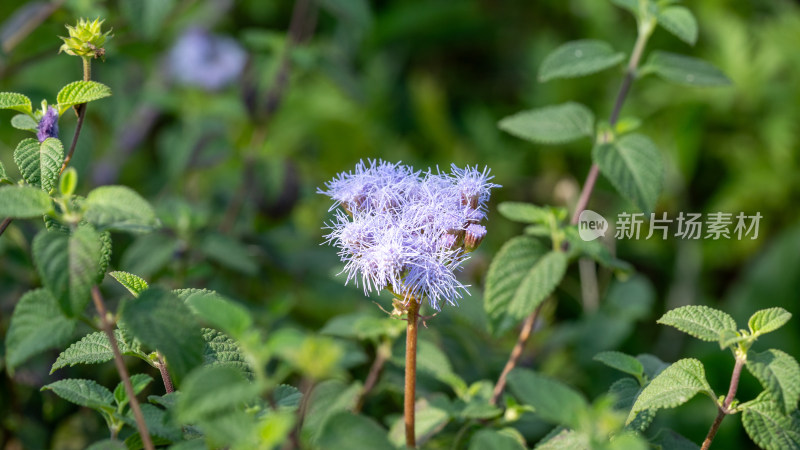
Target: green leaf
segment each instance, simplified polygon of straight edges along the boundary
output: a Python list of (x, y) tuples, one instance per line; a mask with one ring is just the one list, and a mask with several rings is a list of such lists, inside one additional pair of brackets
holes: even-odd
[(92, 380), (82, 379), (63, 379), (47, 385), (41, 388), (42, 391), (47, 390), (51, 390), (60, 397), (78, 405), (110, 413), (114, 411), (112, 404), (114, 400), (112, 393), (105, 387)]
[(373, 315), (362, 312), (356, 312), (356, 313), (336, 315), (329, 320), (322, 329), (318, 330), (320, 334), (363, 340), (377, 340), (383, 337), (395, 338), (405, 331), (405, 325), (396, 320), (385, 317), (376, 317)]
[(418, 344), (418, 349), (417, 370), (420, 372), (426, 372), (432, 375), (437, 379), (450, 386), (457, 393), (465, 391), (467, 388), (466, 382), (455, 373), (449, 360), (446, 353), (437, 347), (433, 342), (426, 340), (420, 340)]
[(32, 104), (30, 99), (24, 95), (16, 93), (4, 92), (0, 92), (0, 109), (11, 109), (23, 113), (28, 114), (32, 113)]
[[(137, 395), (143, 391), (154, 379), (150, 376), (145, 374), (134, 374), (130, 376), (131, 383), (135, 394)], [(129, 400), (125, 387), (124, 382), (120, 382), (114, 390), (113, 395), (116, 402), (119, 408), (123, 407), (124, 405), (128, 404)]]
[(796, 360), (787, 353), (775, 349), (771, 349), (760, 353), (748, 352), (746, 363), (746, 367), (759, 381), (769, 394), (781, 408), (785, 414), (789, 414), (796, 410), (798, 401), (800, 397), (800, 366)]
[[(91, 333), (71, 345), (59, 355), (50, 372), (51, 374), (61, 368), (78, 364), (97, 364), (113, 360), (113, 351), (109, 341), (104, 332), (100, 331)], [(134, 355), (139, 357), (145, 359), (146, 355), (142, 352), (138, 344), (129, 342), (126, 336), (121, 330), (117, 329), (114, 333), (120, 352), (124, 355)]]
[(644, 75), (651, 72), (656, 74), (664, 79), (678, 84), (694, 86), (718, 86), (731, 84), (730, 80), (718, 69), (706, 61), (696, 58), (659, 51), (653, 51), (650, 56), (645, 66), (641, 69), (640, 74)]
[(391, 450), (395, 448), (388, 440), (387, 431), (372, 419), (359, 415), (355, 415), (349, 412), (340, 412), (332, 415), (322, 428), (318, 440), (320, 448), (335, 450), (349, 450), (354, 448), (354, 438), (357, 437), (358, 447), (378, 450), (382, 449)]
[(96, 442), (85, 449), (87, 450), (126, 450), (129, 448), (122, 442), (117, 440), (108, 439)]
[(537, 444), (535, 448), (537, 450), (591, 450), (590, 439), (587, 434), (578, 432), (573, 430), (568, 430), (561, 427), (557, 427)]
[(30, 116), (26, 114), (19, 114), (12, 117), (11, 121), (11, 125), (15, 128), (22, 130), (29, 131), (36, 133), (38, 130), (38, 123), (35, 119)]
[(11, 187), (0, 188), (0, 217), (23, 219), (40, 217), (52, 209), (50, 196), (45, 192), (40, 189), (29, 186), (9, 186)]
[(736, 324), (733, 318), (725, 312), (705, 306), (699, 305), (690, 305), (677, 308), (669, 311), (660, 318), (656, 323), (672, 326), (692, 336), (705, 341), (719, 341), (723, 337), (723, 332), (730, 331), (736, 332)]
[(65, 345), (69, 340), (76, 327), (76, 321), (68, 318), (63, 315), (55, 298), (45, 289), (37, 289), (26, 293), (18, 302), (12, 314), (9, 328), (5, 340), (5, 361), (8, 369), (12, 370), (31, 357), (47, 349)]
[(651, 441), (654, 446), (663, 450), (700, 450), (699, 446), (685, 437), (672, 430), (662, 428)]
[(635, 357), (616, 351), (607, 351), (596, 354), (593, 359), (602, 363), (610, 367), (634, 376), (639, 380), (642, 380), (644, 369), (641, 363)]
[(69, 84), (62, 88), (57, 95), (58, 108), (59, 114), (63, 114), (69, 107), (80, 104), (86, 103), (103, 98), (111, 96), (111, 89), (107, 86), (101, 83), (93, 81), (77, 81)]
[(578, 40), (563, 44), (547, 56), (540, 67), (538, 77), (540, 82), (545, 82), (557, 78), (573, 78), (592, 74), (609, 68), (619, 64), (624, 58), (624, 54), (620, 52), (615, 52), (611, 45), (606, 42), (597, 40)]
[[(627, 10), (634, 14), (638, 19), (639, 15), (639, 6), (640, 0), (610, 0), (612, 4), (613, 4), (619, 7)], [(648, 1), (650, 0), (643, 0)]]
[(171, 374), (180, 380), (194, 367), (200, 365), (202, 361), (203, 341), (200, 329), (191, 311), (184, 303), (171, 293), (156, 287), (151, 287), (140, 294), (138, 298), (126, 301), (122, 306), (121, 318), (127, 329), (143, 344), (160, 352), (166, 359)]
[(531, 314), (555, 289), (560, 283), (565, 274), (568, 260), (567, 255), (560, 251), (550, 251), (540, 258), (527, 273), (518, 287), (508, 307), (508, 315), (514, 319), (521, 320)]
[(40, 187), (47, 193), (54, 188), (64, 157), (64, 150), (60, 140), (53, 138), (48, 138), (41, 143), (36, 139), (29, 138), (21, 141), (14, 151), (14, 159), (25, 181), (32, 185)]
[(650, 379), (654, 378), (670, 365), (657, 357), (653, 355), (649, 354), (639, 354), (636, 358), (643, 366), (645, 375)]
[(251, 255), (247, 247), (232, 237), (216, 233), (208, 233), (202, 240), (199, 247), (202, 252), (210, 259), (215, 261), (225, 267), (242, 273), (246, 275), (255, 276), (258, 272), (258, 264)]
[(634, 404), (629, 415), (626, 423), (630, 423), (636, 416), (638, 412), (650, 409), (655, 410), (665, 408), (673, 408), (682, 404), (689, 400), (698, 393), (704, 393), (716, 400), (716, 397), (706, 379), (703, 365), (699, 360), (688, 358), (677, 361), (668, 367), (657, 376), (644, 388)]
[[(415, 403), (415, 436), (418, 443), (423, 443), (427, 441), (429, 437), (445, 427), (451, 419), (450, 414), (451, 405), (449, 400), (442, 394), (436, 394), (418, 399)], [(398, 417), (391, 425), (388, 435), (389, 441), (397, 448), (401, 448), (405, 442), (405, 424), (402, 417)]]
[(178, 417), (182, 422), (187, 423), (212, 419), (218, 415), (241, 407), (258, 397), (259, 389), (257, 385), (247, 380), (242, 373), (229, 367), (217, 366), (205, 366), (191, 373), (185, 380), (181, 388), (181, 394), (178, 399), (177, 410)]
[(584, 397), (578, 392), (554, 379), (548, 378), (529, 370), (517, 368), (508, 375), (508, 383), (511, 390), (521, 403), (532, 406), (536, 414), (546, 421), (572, 428), (578, 428), (582, 417), (586, 415), (588, 410), (588, 405)]
[(759, 336), (776, 330), (781, 327), (790, 320), (793, 315), (781, 307), (776, 307), (758, 311), (752, 315), (748, 321), (748, 325), (753, 336)]
[(536, 109), (523, 111), (503, 119), (498, 123), (499, 128), (515, 136), (535, 143), (552, 144), (566, 143), (584, 137), (589, 137), (593, 135), (594, 117), (591, 111), (584, 105), (573, 102), (568, 102), (563, 104)]
[(499, 204), (497, 208), (498, 212), (506, 218), (512, 221), (525, 223), (540, 224), (549, 224), (549, 220), (553, 215), (552, 211), (548, 208), (542, 207), (527, 203), (519, 202), (504, 202)]
[(138, 297), (138, 295), (149, 287), (148, 283), (145, 280), (138, 276), (124, 271), (116, 271), (108, 273), (131, 293), (134, 297)]
[(281, 384), (274, 389), (272, 393), (272, 399), (277, 408), (288, 408), (291, 410), (295, 410), (300, 406), (303, 395), (301, 391), (293, 386)]
[(323, 381), (316, 385), (310, 394), (308, 412), (302, 424), (302, 430), (304, 434), (309, 434), (311, 442), (316, 444), (321, 431), (328, 419), (338, 412), (350, 410), (354, 407), (362, 390), (362, 385), (358, 382), (348, 385), (337, 379)]
[(783, 415), (780, 411), (780, 406), (776, 405), (766, 394), (762, 394), (754, 400), (741, 405), (743, 411), (742, 420), (745, 430), (752, 440), (761, 448), (767, 450), (800, 450), (800, 417), (796, 414), (789, 416)]
[[(150, 404), (141, 404), (140, 408), (148, 429), (149, 434), (174, 442), (181, 441), (182, 433), (180, 426), (174, 424), (171, 415), (168, 414), (166, 410), (162, 409)], [(133, 428), (137, 427), (136, 421), (133, 413), (130, 409), (124, 418), (125, 422)], [(154, 444), (160, 448), (160, 446), (155, 439)]]
[(204, 343), (203, 354), (203, 365), (216, 365), (229, 367), (240, 371), (245, 374), (248, 378), (252, 378), (253, 374), (252, 370), (240, 348), (238, 343), (223, 333), (209, 328), (205, 328), (201, 330)]
[(487, 429), (483, 429), (474, 434), (470, 440), (468, 450), (482, 450), (486, 449), (501, 450), (525, 450), (526, 448), (524, 439), (520, 440), (519, 432), (511, 427), (499, 430)]
[(645, 213), (651, 212), (654, 208), (662, 187), (663, 175), (663, 165), (661, 156), (655, 144), (646, 136), (639, 134), (628, 134), (616, 141), (609, 143), (596, 145), (593, 150), (593, 159), (599, 166), (601, 172), (605, 175), (620, 194)]
[(200, 318), (205, 322), (219, 329), (236, 338), (241, 338), (245, 331), (249, 329), (252, 324), (252, 319), (246, 308), (220, 295), (213, 291), (201, 289), (180, 289), (173, 292)]
[(99, 276), (102, 256), (101, 241), (101, 236), (88, 225), (81, 225), (70, 235), (55, 231), (51, 232), (44, 230), (37, 235), (33, 242), (33, 248), (34, 260), (45, 285), (59, 301), (63, 311), (69, 316), (73, 317), (81, 314), (90, 300), (90, 291), (92, 286), (100, 281)]
[(91, 191), (86, 198), (86, 208), (85, 219), (96, 226), (100, 230), (111, 230), (135, 232), (142, 232), (149, 231), (158, 227), (159, 223), (151, 206), (145, 199), (128, 187), (122, 186), (102, 186)]
[[(609, 388), (609, 394), (613, 395), (616, 400), (614, 404), (614, 408), (627, 414), (630, 413), (632, 407), (643, 389), (638, 381), (628, 377), (615, 381)], [(653, 409), (646, 409), (638, 412), (635, 417), (625, 428), (631, 430), (642, 432), (647, 429), (654, 419), (657, 411)]]
[(698, 25), (696, 19), (689, 9), (681, 6), (671, 6), (662, 10), (657, 16), (658, 24), (671, 33), (683, 41), (690, 45), (695, 45), (698, 34)]
[(492, 261), (488, 269), (484, 299), (484, 307), (488, 317), (490, 326), (494, 332), (498, 335), (515, 324), (509, 316), (508, 309), (526, 275), (546, 252), (545, 247), (536, 239), (521, 235), (506, 242)]

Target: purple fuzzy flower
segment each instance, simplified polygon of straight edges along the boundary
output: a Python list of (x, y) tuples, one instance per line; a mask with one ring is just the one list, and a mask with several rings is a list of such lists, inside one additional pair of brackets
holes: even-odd
[(229, 37), (224, 37), (213, 35), (202, 29), (192, 28), (182, 34), (168, 55), (169, 73), (180, 84), (200, 87), (210, 91), (218, 90), (228, 85), (240, 76), (246, 63), (247, 54), (235, 40)]
[(50, 106), (40, 120), (38, 125), (37, 136), (38, 140), (42, 142), (48, 138), (58, 138), (59, 133), (58, 122), (59, 115), (57, 109), (54, 107)]
[(356, 164), (355, 171), (342, 173), (326, 184), (326, 189), (318, 191), (334, 200), (331, 210), (341, 206), (332, 222), (325, 227), (330, 230), (326, 242), (339, 248), (339, 255), (345, 264), (346, 284), (352, 280), (363, 285), (365, 294), (388, 289), (406, 300), (420, 301), (426, 297), (437, 311), (443, 301), (454, 305), (468, 288), (456, 279), (455, 273), (486, 234), (486, 229), (478, 223), (485, 217), (485, 204), (489, 199), (491, 189), (499, 186), (491, 183), (488, 169), (452, 167), (452, 173), (432, 172), (421, 173), (408, 166), (373, 160)]

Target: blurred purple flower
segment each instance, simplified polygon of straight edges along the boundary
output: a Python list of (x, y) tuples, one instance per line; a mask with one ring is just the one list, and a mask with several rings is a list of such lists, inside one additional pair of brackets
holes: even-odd
[(413, 167), (373, 160), (368, 163), (359, 162), (353, 172), (342, 173), (326, 184), (326, 189), (318, 191), (334, 200), (331, 210), (341, 207), (327, 227), (326, 243), (339, 247), (339, 255), (345, 264), (346, 284), (353, 280), (358, 286), (359, 278), (366, 294), (388, 288), (406, 300), (422, 301), (425, 297), (437, 311), (442, 301), (454, 304), (468, 288), (456, 279), (455, 273), (486, 234), (485, 228), (478, 224), (485, 216), (485, 203), (489, 200), (491, 188), (500, 187), (490, 182), (489, 170), (478, 171), (477, 167), (461, 169), (453, 165), (451, 173), (414, 171)]
[(40, 120), (38, 125), (37, 136), (38, 140), (42, 142), (48, 138), (58, 138), (59, 133), (58, 124), (58, 120), (59, 116), (58, 111), (55, 107), (50, 106)]
[(241, 75), (247, 60), (247, 54), (233, 38), (214, 35), (200, 28), (190, 28), (181, 35), (168, 54), (168, 68), (170, 76), (176, 81), (181, 84), (200, 87), (209, 90), (218, 90), (230, 84)]

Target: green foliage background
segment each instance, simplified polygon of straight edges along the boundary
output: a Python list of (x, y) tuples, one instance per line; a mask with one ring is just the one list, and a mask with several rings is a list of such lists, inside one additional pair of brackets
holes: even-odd
[[(477, 164), (489, 166), (500, 185), (491, 202), (522, 201), (571, 206), (591, 162), (587, 141), (554, 147), (534, 145), (502, 133), (496, 121), (520, 110), (578, 99), (601, 117), (608, 116), (621, 76), (616, 68), (587, 78), (539, 83), (535, 76), (543, 58), (559, 44), (573, 39), (601, 39), (628, 53), (636, 36), (633, 18), (610, 3), (596, 0), (501, 1), (322, 1), (314, 37), (291, 52), (291, 75), (280, 107), (268, 124), (265, 143), (253, 149), (256, 178), (232, 230), (219, 232), (225, 212), (241, 185), (257, 126), (249, 121), (245, 106), (250, 94), (237, 85), (213, 94), (171, 84), (164, 71), (166, 52), (184, 29), (197, 25), (233, 36), (253, 55), (247, 77), (265, 93), (277, 72), (293, 3), (252, 0), (221, 2), (162, 0), (122, 1), (68, 0), (10, 52), (0, 54), (0, 91), (23, 92), (35, 101), (53, 97), (57, 87), (81, 78), (77, 59), (57, 54), (64, 25), (80, 17), (104, 17), (116, 36), (107, 46), (107, 61), (95, 64), (93, 78), (113, 88), (114, 97), (92, 104), (72, 165), (79, 171), (79, 193), (107, 183), (130, 185), (155, 205), (164, 229), (139, 238), (115, 233), (111, 267), (143, 276), (152, 286), (210, 288), (247, 304), (255, 323), (267, 333), (291, 330), (314, 334), (338, 317), (352, 313), (380, 317), (384, 314), (356, 288), (335, 276), (341, 266), (332, 248), (320, 246), (329, 203), (315, 189), (362, 158), (383, 158), (420, 167)], [(545, 324), (529, 344), (522, 362), (596, 397), (606, 391), (617, 374), (591, 359), (598, 351), (650, 352), (669, 362), (688, 356), (705, 361), (708, 380), (718, 393), (725, 391), (733, 363), (715, 344), (694, 341), (654, 322), (665, 310), (691, 303), (707, 304), (728, 311), (741, 325), (754, 310), (780, 305), (797, 316), (800, 287), (800, 131), (800, 51), (800, 8), (791, 1), (708, 0), (689, 5), (701, 23), (698, 44), (692, 48), (659, 29), (649, 46), (712, 60), (733, 82), (732, 87), (709, 89), (679, 87), (648, 78), (636, 83), (622, 114), (643, 119), (643, 131), (657, 143), (666, 166), (665, 184), (655, 212), (762, 213), (758, 240), (660, 240), (616, 241), (618, 254), (642, 274), (627, 284), (614, 284), (612, 274), (601, 271), (601, 307), (595, 312), (584, 309), (575, 267), (544, 312)], [(473, 295), (430, 320), (421, 337), (447, 356), (455, 374), (469, 383), (497, 378), (515, 338), (513, 331), (497, 338), (488, 334), (481, 301), (487, 265), (503, 243), (523, 230), (490, 208), (489, 235), (464, 272)], [(80, 448), (107, 435), (100, 417), (38, 390), (57, 379), (47, 373), (58, 352), (51, 351), (0, 380), (0, 446)], [(5, 336), (13, 307), (24, 292), (41, 285), (30, 257), (35, 225), (18, 221), (0, 239), (0, 335)], [(655, 420), (700, 443), (717, 411), (695, 399), (678, 411), (661, 412)], [(363, 410), (370, 417), (385, 418), (402, 410), (402, 365), (390, 364)], [(376, 349), (371, 344), (336, 338), (344, 356), (338, 362), (345, 383), (364, 379)], [(632, 209), (602, 178), (589, 207), (609, 217)], [(800, 325), (796, 319), (763, 342), (800, 357)], [(724, 422), (714, 446), (745, 449), (752, 445), (733, 416)], [(5, 124), (0, 127), (0, 159), (9, 169), (15, 144), (28, 135)], [(67, 369), (62, 375), (117, 383), (111, 364)], [(12, 15), (27, 2), (13, 0), (0, 3), (0, 41), (6, 42), (15, 27)], [(530, 414), (519, 421), (518, 429), (534, 443), (548, 428)], [(422, 397), (447, 389), (440, 377), (422, 375), (419, 391)], [(750, 400), (760, 391), (757, 380), (744, 374), (739, 396)], [(114, 308), (126, 292), (107, 276), (104, 286)], [(67, 112), (60, 121), (62, 140), (73, 136), (74, 114)], [(154, 382), (145, 392), (162, 394)], [(288, 379), (297, 386), (302, 370)], [(403, 353), (398, 341), (393, 358)]]

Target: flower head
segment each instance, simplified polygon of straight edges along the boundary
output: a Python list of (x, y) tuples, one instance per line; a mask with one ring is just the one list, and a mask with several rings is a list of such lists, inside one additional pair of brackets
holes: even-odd
[(67, 25), (69, 37), (61, 37), (64, 43), (59, 50), (71, 55), (87, 58), (101, 58), (105, 55), (104, 45), (106, 41), (110, 36), (111, 30), (104, 33), (100, 30), (104, 20), (95, 19), (91, 22), (85, 19), (79, 19), (78, 23), (74, 27)]
[(58, 126), (58, 120), (59, 116), (58, 111), (55, 107), (50, 106), (43, 115), (38, 124), (37, 137), (40, 142), (42, 142), (48, 138), (58, 138), (59, 131)]
[(210, 91), (218, 90), (228, 85), (238, 78), (244, 69), (248, 55), (235, 40), (229, 37), (216, 36), (200, 28), (191, 28), (182, 34), (168, 54), (168, 69), (171, 77), (181, 84), (203, 88)]
[(486, 234), (485, 228), (478, 224), (485, 216), (485, 204), (489, 199), (491, 189), (499, 186), (491, 183), (488, 169), (452, 167), (452, 173), (414, 171), (413, 167), (377, 160), (358, 162), (354, 171), (341, 173), (318, 191), (334, 200), (331, 210), (337, 209), (334, 220), (325, 227), (330, 230), (326, 242), (339, 248), (339, 255), (345, 264), (346, 282), (362, 283), (366, 295), (387, 288), (405, 300), (420, 301), (426, 297), (436, 310), (442, 302), (453, 304), (467, 292), (467, 287), (457, 280), (455, 273)]

